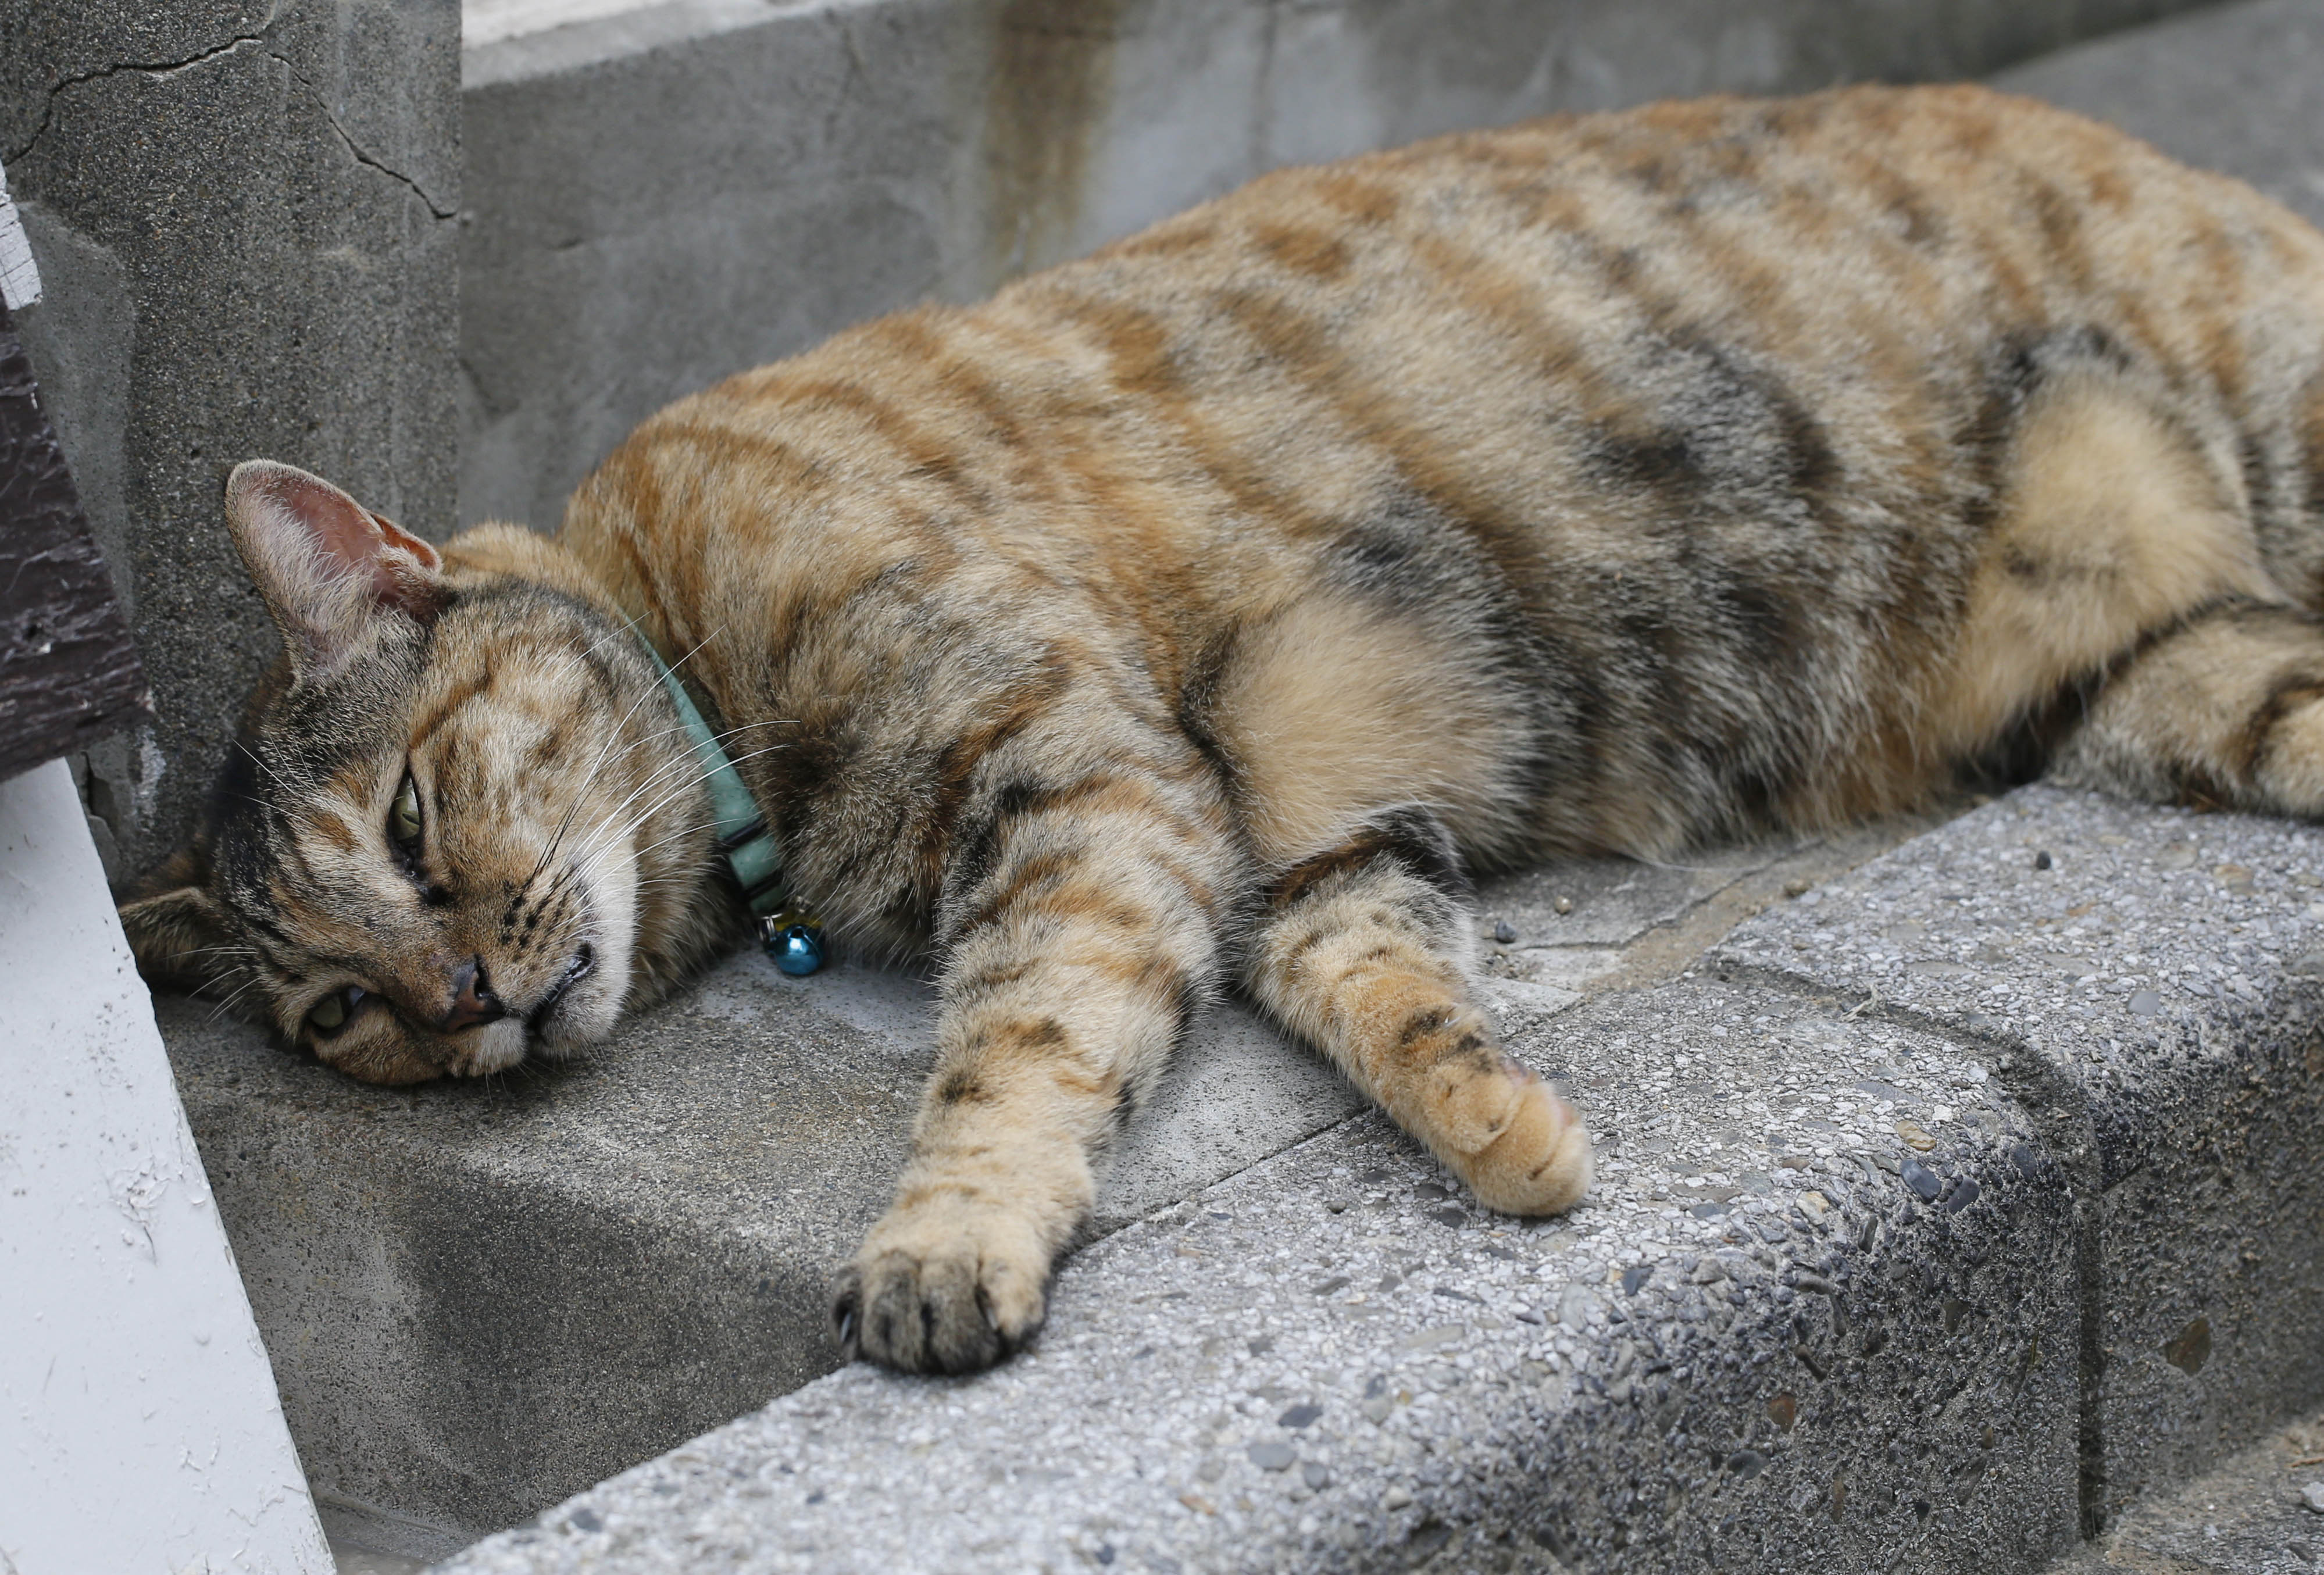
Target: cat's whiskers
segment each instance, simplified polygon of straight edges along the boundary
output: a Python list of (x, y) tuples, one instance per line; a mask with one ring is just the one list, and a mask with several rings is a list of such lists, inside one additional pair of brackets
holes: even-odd
[[(637, 711), (654, 694), (661, 691), (661, 685), (643, 686), (622, 718), (610, 732), (578, 787), (566, 814), (533, 870), (522, 884), (528, 886), (550, 861), (569, 828), (570, 823), (614, 743), (620, 741)], [(715, 628), (669, 668), (674, 674), (722, 631), (724, 624)]]
[[(697, 751), (690, 749), (683, 751), (675, 751), (641, 783), (638, 791), (645, 791), (660, 773), (699, 760)], [(670, 737), (690, 733), (692, 730), (687, 723), (681, 723), (671, 727), (659, 730), (633, 741), (626, 746), (622, 758), (650, 743)], [(720, 745), (745, 732), (765, 727), (790, 725), (793, 719), (774, 719), (742, 724), (711, 735), (713, 741)], [(608, 814), (617, 814), (630, 800), (626, 800)], [(577, 792), (586, 792), (588, 783), (585, 782)]]
[[(528, 887), (550, 862), (570, 827), (571, 823), (614, 745), (621, 741), (632, 718), (655, 690), (650, 687), (641, 688), (622, 717), (610, 731), (576, 787), (566, 812), (521, 888)], [(624, 748), (623, 759), (630, 751)]]
[[(675, 755), (646, 777), (633, 791), (593, 824), (589, 835), (594, 839), (615, 818), (643, 795), (651, 791), (667, 773), (692, 765), (701, 769), (693, 779), (659, 799), (623, 832), (649, 817), (673, 796), (715, 775), (724, 762), (705, 763), (691, 751), (683, 755)], [(743, 756), (742, 760), (749, 760), (785, 746), (778, 744)]]
[[(594, 877), (600, 870), (604, 860), (624, 847), (626, 838), (663, 809), (670, 800), (693, 788), (715, 772), (712, 767), (689, 781), (675, 787), (625, 824), (612, 829), (571, 861), (568, 868)], [(777, 745), (742, 758), (755, 758), (757, 753), (768, 753), (788, 746)], [(632, 858), (642, 858), (643, 850), (632, 849)]]
[(243, 997), (263, 982), (263, 976), (254, 969), (245, 969), (246, 977), (236, 988), (214, 1006), (208, 1020), (214, 1022), (229, 1012)]
[(256, 950), (244, 941), (226, 941), (201, 947), (194, 948), (186, 953), (189, 957), (226, 955), (237, 953), (249, 958), (256, 958)]
[[(598, 850), (651, 816), (690, 783), (665, 794), (627, 826), (601, 836), (611, 824), (643, 795), (653, 792), (671, 773), (702, 764), (699, 756), (690, 750), (673, 753), (651, 771), (623, 799), (591, 824), (583, 852), (558, 869), (545, 889), (533, 889), (570, 825), (586, 790), (576, 793), (556, 837), (514, 893), (511, 913), (550, 900), (567, 880), (584, 869), (595, 873)], [(794, 719), (779, 718), (739, 724), (711, 735), (721, 745), (752, 730), (790, 725)], [(692, 731), (682, 723), (630, 741), (620, 759), (656, 741)], [(641, 861), (654, 849), (714, 824), (706, 820), (701, 827), (683, 826), (635, 852)], [(707, 767), (697, 781), (716, 770), (715, 765)], [(766, 750), (743, 756), (746, 760)]]
[[(624, 824), (609, 832), (569, 861), (567, 869), (595, 876), (602, 860), (621, 847), (625, 838), (653, 817), (672, 799), (709, 779), (721, 767), (715, 764), (706, 767), (695, 777), (667, 792)], [(735, 765), (790, 746), (778, 743), (747, 754), (733, 761)], [(642, 858), (643, 849), (631, 851), (633, 858)]]
[(253, 751), (244, 740), (237, 738), (234, 745), (260, 770), (269, 776), (284, 793), (295, 797), (301, 793), (300, 786), (290, 781), (277, 768)]
[[(662, 764), (648, 774), (636, 789), (593, 824), (592, 834), (608, 819), (618, 815), (641, 794), (650, 791), (664, 774), (699, 761), (699, 756), (690, 751), (672, 753)], [(713, 735), (714, 741), (722, 743), (752, 729), (791, 724), (788, 718), (746, 723)], [(684, 723), (659, 731), (632, 741), (624, 751), (624, 756), (659, 740), (691, 732)], [(542, 865), (537, 865), (531, 875), (537, 876)], [(556, 848), (553, 841), (549, 851), (552, 855)]]

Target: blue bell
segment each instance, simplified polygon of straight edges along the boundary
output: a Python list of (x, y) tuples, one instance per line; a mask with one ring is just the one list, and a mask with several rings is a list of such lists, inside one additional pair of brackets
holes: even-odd
[(824, 962), (824, 941), (820, 926), (806, 923), (794, 923), (767, 934), (764, 943), (765, 949), (781, 972), (792, 976), (805, 976), (816, 972)]

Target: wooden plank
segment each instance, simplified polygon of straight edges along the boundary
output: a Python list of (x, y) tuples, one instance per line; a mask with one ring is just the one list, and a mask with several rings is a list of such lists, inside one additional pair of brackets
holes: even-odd
[(142, 666), (107, 568), (94, 542), (55, 434), (41, 411), (31, 366), (6, 309), (0, 306), (0, 779), (80, 750), (151, 710)]

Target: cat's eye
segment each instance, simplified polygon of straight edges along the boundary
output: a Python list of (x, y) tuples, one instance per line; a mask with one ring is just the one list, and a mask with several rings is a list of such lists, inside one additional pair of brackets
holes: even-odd
[(391, 806), (387, 824), (392, 841), (407, 852), (416, 852), (422, 832), (421, 812), (416, 782), (408, 770)]
[(366, 993), (358, 987), (349, 986), (326, 996), (307, 1013), (306, 1025), (312, 1032), (327, 1036), (342, 1029)]

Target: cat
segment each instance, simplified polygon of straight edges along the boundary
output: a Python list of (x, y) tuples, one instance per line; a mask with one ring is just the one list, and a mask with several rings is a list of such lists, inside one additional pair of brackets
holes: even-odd
[(2030, 768), (2123, 794), (2316, 816), (2324, 794), (2324, 238), (2255, 192), (2043, 105), (1955, 86), (1693, 102), (1540, 122), (1278, 173), (972, 307), (906, 309), (674, 404), (642, 424), (574, 494), (558, 538), (488, 523), (435, 548), (303, 471), (253, 462), (228, 481), (226, 521), (285, 638), (204, 829), (122, 914), (150, 978), (227, 994), (326, 1062), (375, 1082), (481, 1073), (582, 1050), (732, 942), (742, 911), (714, 845), (701, 770), (655, 667), (658, 651), (719, 723), (798, 890), (855, 953), (931, 966), (942, 987), (937, 1055), (892, 1206), (835, 1278), (832, 1316), (844, 1351), (908, 1370), (962, 1372), (999, 1361), (1039, 1329), (1052, 1266), (1090, 1213), (1098, 1160), (1205, 1002), (1231, 984), (1327, 1057), (1497, 1211), (1552, 1214), (1584, 1195), (1591, 1145), (1577, 1111), (1501, 1048), (1473, 990), (1467, 874), (1581, 851), (1660, 857), (1704, 841), (1824, 825), (1910, 806), (1970, 770)]

